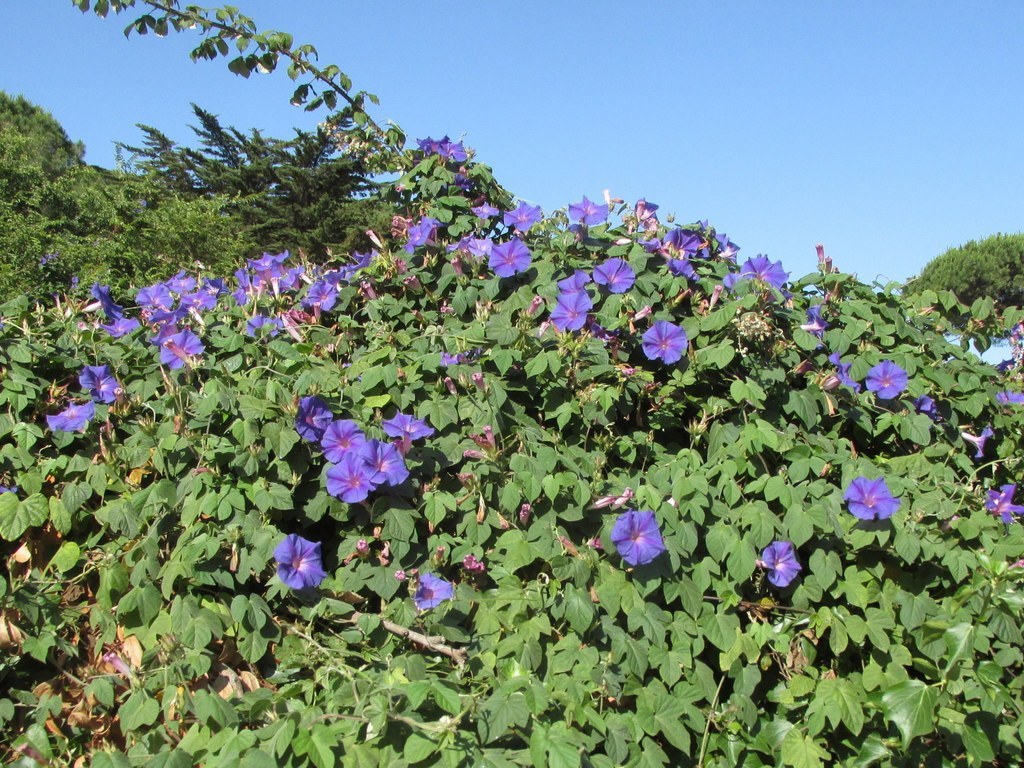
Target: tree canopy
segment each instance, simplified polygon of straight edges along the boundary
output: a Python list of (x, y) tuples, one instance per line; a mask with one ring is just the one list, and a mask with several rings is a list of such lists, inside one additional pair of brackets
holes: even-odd
[(980, 298), (988, 297), (1003, 307), (1024, 305), (1024, 233), (1012, 234), (999, 234), (951, 248), (928, 263), (919, 275), (908, 283), (908, 288), (916, 293), (926, 290), (951, 290), (963, 302), (969, 305)]
[(273, 249), (297, 248), (318, 259), (332, 252), (341, 253), (370, 245), (364, 230), (388, 226), (390, 210), (366, 197), (377, 188), (358, 158), (341, 151), (338, 139), (352, 123), (345, 115), (334, 117), (331, 130), (319, 126), (315, 131), (295, 130), (295, 137), (286, 140), (267, 137), (256, 128), (247, 133), (222, 125), (218, 116), (196, 105), (192, 105), (199, 124), (192, 128), (200, 142), (197, 148), (179, 146), (156, 127), (140, 126), (144, 134), (142, 146), (119, 145), (130, 153), (136, 169), (149, 173), (168, 189), (188, 199), (224, 196), (241, 224), (240, 233), (254, 248)]

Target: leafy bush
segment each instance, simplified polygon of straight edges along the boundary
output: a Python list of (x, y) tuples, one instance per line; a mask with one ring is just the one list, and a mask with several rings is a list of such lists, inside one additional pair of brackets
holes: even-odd
[[(971, 339), (1021, 319), (988, 314), (956, 345), (945, 336), (964, 309), (950, 293), (902, 297), (894, 286), (868, 286), (828, 268), (794, 281), (769, 258), (738, 256), (731, 240), (704, 223), (666, 228), (644, 202), (632, 207), (581, 202), (544, 218), (527, 203), (516, 206), (459, 144), (429, 141), (404, 156), (405, 172), (392, 193), (408, 212), (379, 251), (327, 272), (269, 256), (253, 261), (231, 299), (214, 282), (194, 287), (184, 275), (138, 294), (144, 326), (115, 339), (104, 328), (126, 314), (98, 289), (99, 308), (70, 302), (46, 310), (21, 299), (4, 306), (0, 343), (0, 482), (0, 526), (7, 574), (0, 583), (1, 719), (13, 755), (58, 763), (86, 756), (91, 765), (458, 765), (517, 766), (1009, 765), (1021, 762), (1023, 534), (1013, 496), (1021, 455), (1020, 377), (1004, 377), (966, 350)], [(376, 447), (375, 470), (349, 445), (357, 429)]]

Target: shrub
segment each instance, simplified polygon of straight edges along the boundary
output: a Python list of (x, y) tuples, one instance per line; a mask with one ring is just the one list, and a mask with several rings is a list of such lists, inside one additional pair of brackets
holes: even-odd
[[(393, 191), (407, 211), (378, 253), (302, 276), (284, 255), (253, 259), (230, 299), (215, 282), (193, 287), (185, 274), (120, 301), (144, 306), (125, 311), (98, 289), (99, 309), (72, 302), (45, 310), (22, 299), (4, 306), (0, 345), (0, 485), (0, 529), (7, 573), (0, 583), (0, 644), (19, 651), (0, 661), (0, 714), (10, 747), (51, 762), (86, 757), (96, 766), (141, 764), (675, 766), (1016, 764), (1021, 760), (1023, 538), (1012, 486), (1019, 469), (1021, 420), (1016, 373), (1005, 378), (945, 335), (964, 309), (950, 294), (903, 297), (894, 286), (869, 286), (829, 269), (791, 281), (780, 263), (747, 255), (707, 223), (665, 227), (647, 206), (576, 204), (545, 218), (512, 203), (457, 143), (424, 140)], [(111, 404), (95, 402), (93, 417), (67, 408), (91, 400), (78, 377), (84, 366), (107, 366), (124, 392)], [(116, 339), (100, 326), (137, 313), (145, 325)], [(104, 370), (90, 371), (88, 390), (110, 391)], [(977, 333), (1020, 318), (989, 315)]]

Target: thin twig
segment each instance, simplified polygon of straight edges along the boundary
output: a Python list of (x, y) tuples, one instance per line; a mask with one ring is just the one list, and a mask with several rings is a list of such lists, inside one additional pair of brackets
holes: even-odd
[[(437, 636), (431, 637), (386, 619), (381, 619), (381, 625), (389, 632), (406, 639), (429, 650), (448, 656), (460, 667), (465, 664), (467, 655), (465, 650), (455, 648), (444, 642), (444, 638)], [(356, 624), (364, 614), (356, 612), (344, 619), (347, 623)]]

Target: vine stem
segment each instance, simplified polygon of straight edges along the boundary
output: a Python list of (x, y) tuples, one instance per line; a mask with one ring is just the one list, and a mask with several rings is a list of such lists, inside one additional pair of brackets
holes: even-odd
[(714, 712), (718, 705), (721, 691), (725, 681), (725, 675), (720, 680), (713, 699), (706, 722), (702, 738), (701, 747), (697, 765), (699, 768), (703, 768), (710, 731), (711, 720)]
[[(437, 636), (428, 636), (417, 631), (383, 618), (380, 623), (389, 632), (432, 651), (448, 656), (461, 668), (465, 663), (467, 655), (465, 650), (456, 648), (444, 642), (444, 638)], [(345, 623), (356, 625), (364, 614), (356, 612), (344, 618)]]

